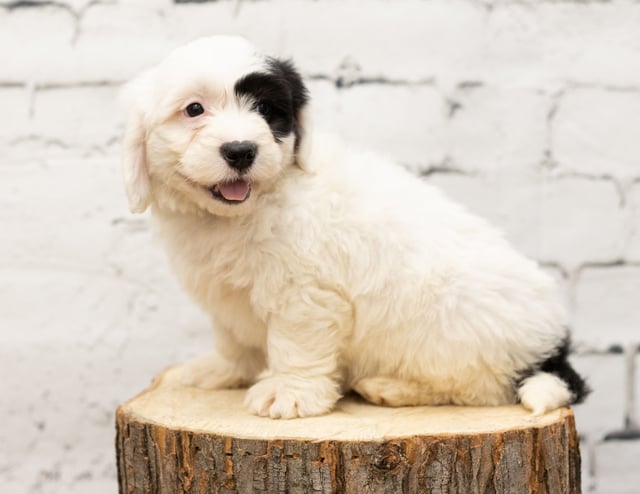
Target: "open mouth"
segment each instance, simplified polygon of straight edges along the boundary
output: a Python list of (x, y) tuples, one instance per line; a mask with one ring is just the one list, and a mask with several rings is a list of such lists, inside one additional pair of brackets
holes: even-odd
[(238, 204), (246, 201), (250, 197), (251, 189), (250, 183), (242, 179), (238, 179), (230, 182), (223, 182), (215, 185), (209, 189), (213, 197), (221, 201), (232, 204)]

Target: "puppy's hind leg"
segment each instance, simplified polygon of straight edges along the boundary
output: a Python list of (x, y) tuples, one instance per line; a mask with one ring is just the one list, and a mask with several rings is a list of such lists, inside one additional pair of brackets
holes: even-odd
[(238, 343), (230, 333), (219, 332), (216, 345), (213, 352), (195, 357), (182, 365), (182, 381), (184, 385), (205, 389), (226, 389), (246, 386), (255, 382), (257, 376), (266, 366), (265, 358), (262, 352), (254, 348), (248, 348)]
[(449, 398), (441, 393), (434, 392), (433, 388), (429, 384), (421, 382), (404, 380), (391, 377), (381, 377), (374, 377), (364, 378), (353, 384), (353, 389), (364, 398), (368, 401), (375, 404), (394, 407), (406, 406), (429, 405), (441, 405), (449, 403)]
[(247, 386), (255, 382), (258, 373), (264, 368), (264, 364), (260, 365), (260, 362), (264, 362), (264, 357), (255, 350), (246, 349), (241, 361), (234, 362), (226, 359), (217, 351), (197, 356), (185, 362), (182, 366), (182, 380), (183, 385), (205, 389), (228, 389)]

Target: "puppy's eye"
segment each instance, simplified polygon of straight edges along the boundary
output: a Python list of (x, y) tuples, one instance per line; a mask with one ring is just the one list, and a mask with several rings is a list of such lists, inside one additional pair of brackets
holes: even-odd
[(273, 109), (271, 105), (268, 103), (263, 101), (258, 103), (256, 107), (256, 111), (261, 115), (266, 118), (269, 117), (272, 113)]
[(204, 113), (204, 109), (202, 105), (199, 103), (195, 102), (188, 105), (185, 110), (186, 114), (190, 117), (195, 117), (203, 113)]

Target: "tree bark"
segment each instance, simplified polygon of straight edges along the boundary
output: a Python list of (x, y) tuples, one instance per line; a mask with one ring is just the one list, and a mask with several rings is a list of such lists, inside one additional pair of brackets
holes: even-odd
[(248, 414), (242, 407), (243, 390), (206, 391), (180, 385), (180, 367), (162, 373), (150, 388), (118, 408), (116, 416), (118, 473), (121, 493), (321, 493), (514, 493), (580, 493), (580, 463), (579, 446), (572, 412), (568, 407), (534, 418), (519, 406), (493, 407), (421, 407), (389, 408), (370, 405), (356, 397), (342, 399), (333, 413), (325, 416), (282, 421), (256, 417)]

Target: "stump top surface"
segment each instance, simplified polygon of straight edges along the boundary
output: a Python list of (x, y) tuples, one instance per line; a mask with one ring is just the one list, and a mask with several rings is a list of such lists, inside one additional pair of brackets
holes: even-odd
[(444, 436), (452, 434), (473, 434), (492, 433), (500, 431), (544, 427), (563, 420), (572, 413), (567, 407), (536, 417), (520, 406), (516, 405), (495, 407), (470, 407), (454, 406), (393, 408), (371, 405), (357, 397), (350, 396), (340, 400), (333, 412), (325, 416), (288, 420), (275, 420), (250, 415), (243, 406), (244, 390), (205, 390), (184, 386), (181, 382), (181, 367), (172, 367), (158, 376), (151, 387), (121, 406), (120, 413), (125, 413), (133, 420), (160, 425), (169, 429), (181, 429), (239, 438), (268, 440), (277, 439), (364, 441), (379, 441), (394, 438), (412, 436)]

